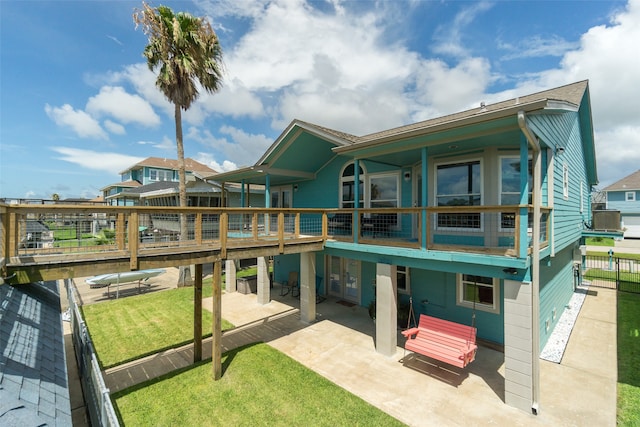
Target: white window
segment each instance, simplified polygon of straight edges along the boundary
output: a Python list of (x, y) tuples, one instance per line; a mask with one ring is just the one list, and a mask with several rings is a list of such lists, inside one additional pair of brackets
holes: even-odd
[[(481, 164), (479, 159), (473, 161), (449, 164), (441, 164), (436, 166), (436, 205), (442, 207), (473, 206), (478, 206), (482, 204)], [(447, 228), (481, 229), (481, 213), (468, 212), (459, 214), (453, 213), (438, 213), (437, 218), (438, 229)]]
[(625, 201), (627, 201), (631, 202), (636, 201), (636, 193), (632, 191), (633, 192), (625, 192)]
[(500, 295), (499, 280), (495, 278), (465, 274), (457, 274), (457, 305), (497, 314), (500, 314)]
[(149, 172), (149, 180), (152, 181), (172, 181), (173, 173), (173, 172), (169, 170), (155, 169), (150, 169)]
[(404, 266), (397, 266), (397, 292), (405, 294), (410, 294), (410, 286), (409, 279), (410, 275), (409, 272), (409, 268)]
[(566, 162), (563, 166), (563, 196), (565, 200), (568, 200), (569, 196), (569, 168)]
[[(354, 163), (349, 163), (344, 169), (340, 178), (340, 208), (356, 208), (354, 201), (355, 199), (355, 167)], [(365, 171), (361, 164), (359, 170), (359, 199), (358, 207), (360, 208), (364, 207), (364, 187)]]

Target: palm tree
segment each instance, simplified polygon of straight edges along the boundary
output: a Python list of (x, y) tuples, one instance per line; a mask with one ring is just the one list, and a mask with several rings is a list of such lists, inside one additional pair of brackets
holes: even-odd
[[(133, 19), (137, 27), (141, 25), (144, 33), (148, 36), (149, 42), (144, 51), (148, 66), (151, 71), (159, 69), (156, 85), (169, 101), (174, 104), (177, 154), (179, 173), (179, 198), (181, 207), (187, 207), (187, 199), (181, 110), (186, 111), (199, 96), (198, 85), (210, 93), (215, 93), (221, 88), (223, 71), (222, 52), (218, 37), (207, 20), (203, 17), (199, 18), (183, 12), (174, 13), (169, 7), (161, 6), (154, 8), (143, 2), (143, 9), (134, 11)], [(177, 286), (191, 285), (191, 277), (188, 267), (181, 267)], [(185, 215), (180, 216), (180, 239), (187, 239), (187, 224)]]

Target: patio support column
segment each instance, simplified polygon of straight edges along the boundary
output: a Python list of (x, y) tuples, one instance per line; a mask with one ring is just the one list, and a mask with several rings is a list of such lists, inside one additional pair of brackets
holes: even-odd
[(267, 257), (257, 257), (257, 302), (260, 304), (268, 304), (270, 301), (270, 281), (268, 267), (268, 261)]
[(214, 380), (218, 380), (222, 377), (221, 354), (221, 349), (222, 345), (221, 340), (222, 335), (221, 330), (221, 278), (221, 261), (217, 261), (213, 263), (212, 297), (213, 301), (212, 308), (213, 321), (212, 328), (212, 374)]
[[(358, 159), (354, 159), (354, 164), (354, 217), (352, 220), (352, 226), (353, 242), (358, 243), (360, 232), (362, 225), (360, 222), (359, 210), (360, 188), (359, 184), (360, 180), (360, 164)], [(356, 228), (356, 224), (358, 225)]]
[(427, 242), (428, 213), (426, 208), (428, 205), (428, 182), (427, 147), (423, 147), (421, 150), (421, 194), (422, 207), (421, 222), (421, 237), (421, 247), (424, 251), (427, 249), (429, 242)]
[(227, 293), (236, 292), (237, 288), (236, 265), (234, 260), (225, 260), (225, 290)]
[(241, 207), (245, 207), (245, 180), (243, 180), (245, 179), (241, 180), (241, 187), (240, 198), (241, 196), (240, 205)]
[(202, 272), (203, 268), (202, 264), (196, 264), (195, 267), (194, 294), (194, 363), (202, 360), (202, 308), (203, 304), (202, 297)]
[(308, 323), (313, 323), (316, 319), (316, 289), (315, 285), (316, 269), (316, 260), (314, 252), (305, 252), (300, 254), (300, 275), (299, 279), (300, 291), (300, 311), (301, 321)]
[(396, 266), (387, 264), (377, 263), (376, 266), (376, 333), (375, 340), (377, 352), (386, 356), (390, 357), (395, 355), (397, 348), (397, 283)]
[(530, 282), (520, 282), (513, 280), (504, 280), (504, 302), (505, 378), (505, 402), (509, 405), (530, 413), (533, 399), (533, 374), (534, 358), (538, 356), (532, 353), (533, 332), (532, 327), (532, 287)]

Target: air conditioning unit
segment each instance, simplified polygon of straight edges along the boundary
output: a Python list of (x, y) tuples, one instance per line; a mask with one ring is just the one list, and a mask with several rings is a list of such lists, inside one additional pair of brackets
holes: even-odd
[(597, 211), (593, 211), (593, 229), (601, 231), (617, 231), (621, 230), (621, 220), (620, 211), (612, 210), (599, 210)]

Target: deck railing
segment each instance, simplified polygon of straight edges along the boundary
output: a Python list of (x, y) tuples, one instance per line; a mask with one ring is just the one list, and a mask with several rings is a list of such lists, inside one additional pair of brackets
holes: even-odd
[[(4, 268), (14, 260), (27, 257), (33, 261), (48, 255), (68, 255), (79, 258), (87, 254), (123, 253), (132, 258), (131, 268), (136, 269), (135, 258), (145, 253), (168, 251), (206, 246), (224, 251), (228, 248), (259, 243), (279, 244), (281, 248), (288, 242), (337, 240), (369, 245), (396, 246), (427, 250), (438, 250), (492, 253), (508, 256), (525, 257), (531, 245), (531, 206), (495, 206), (359, 209), (300, 209), (133, 207), (70, 205), (0, 205), (0, 228), (1, 250), (0, 267)], [(543, 207), (541, 215), (541, 247), (548, 245), (550, 226), (550, 210)], [(187, 236), (180, 236), (180, 217), (185, 217)]]

